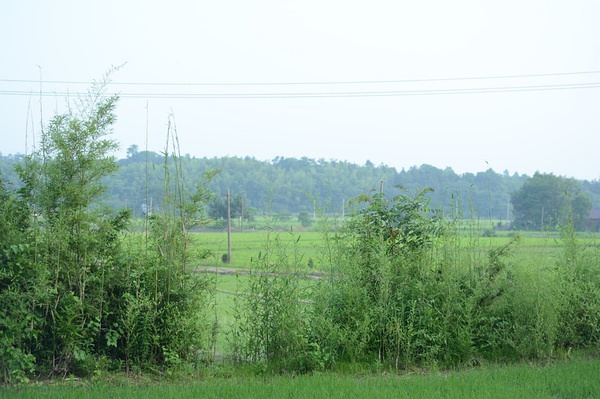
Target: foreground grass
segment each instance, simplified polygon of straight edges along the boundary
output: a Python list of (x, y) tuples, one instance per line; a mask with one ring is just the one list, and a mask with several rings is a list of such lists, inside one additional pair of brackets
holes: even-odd
[(167, 382), (136, 382), (125, 379), (119, 383), (97, 382), (70, 382), (44, 383), (0, 389), (0, 398), (99, 398), (158, 398), (162, 399), (190, 397), (197, 398), (253, 398), (262, 397), (285, 398), (355, 398), (359, 397), (394, 398), (594, 398), (600, 397), (600, 360), (580, 358), (569, 361), (555, 363), (544, 367), (527, 365), (483, 367), (464, 371), (442, 372), (426, 375), (411, 373), (399, 376), (387, 374), (343, 374), (327, 373), (295, 377), (287, 376), (265, 377), (201, 378)]

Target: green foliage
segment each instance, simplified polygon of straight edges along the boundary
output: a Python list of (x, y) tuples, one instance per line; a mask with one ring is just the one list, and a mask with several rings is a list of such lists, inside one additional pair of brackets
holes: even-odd
[[(474, 174), (457, 175), (450, 169), (441, 170), (429, 165), (423, 165), (400, 171), (384, 165), (367, 167), (338, 161), (313, 160), (308, 158), (295, 159), (278, 157), (270, 162), (247, 157), (198, 158), (184, 155), (181, 159), (183, 175), (188, 182), (205, 171), (216, 169), (223, 170), (208, 185), (212, 192), (219, 194), (218, 200), (209, 207), (214, 208), (216, 218), (225, 218), (224, 197), (219, 197), (230, 189), (233, 201), (238, 194), (244, 197), (244, 216), (252, 208), (257, 209), (258, 214), (283, 212), (296, 213), (304, 211), (312, 214), (314, 208), (323, 206), (314, 202), (311, 198), (320, 198), (330, 201), (328, 212), (342, 214), (350, 199), (377, 187), (382, 179), (392, 186), (400, 183), (412, 191), (422, 187), (433, 187), (437, 191), (427, 193), (434, 206), (448, 212), (457, 204), (449, 200), (450, 192), (466, 200), (458, 203), (463, 214), (506, 219), (509, 193), (515, 191), (527, 180), (527, 176), (497, 174), (491, 170)], [(149, 195), (160, 203), (162, 195), (161, 170), (162, 157), (155, 152), (130, 151), (128, 157), (119, 161), (121, 168), (115, 175), (104, 180), (108, 187), (107, 199), (115, 208), (128, 207), (139, 216), (146, 186), (145, 175), (146, 165), (150, 165), (148, 184)]]
[[(243, 195), (246, 209), (254, 208), (258, 214), (267, 213), (267, 203), (273, 212), (285, 211), (296, 213), (303, 211), (312, 213), (315, 205), (311, 198), (315, 197), (329, 200), (328, 212), (342, 215), (348, 200), (379, 186), (380, 180), (384, 179), (389, 187), (400, 184), (413, 191), (421, 187), (432, 187), (437, 191), (428, 193), (432, 208), (443, 209), (447, 214), (453, 211), (474, 217), (504, 220), (511, 214), (509, 199), (531, 177), (526, 175), (499, 173), (489, 169), (484, 172), (457, 174), (450, 168), (440, 169), (426, 164), (399, 171), (384, 165), (359, 166), (347, 162), (318, 160), (303, 158), (299, 159), (278, 157), (271, 161), (260, 161), (250, 157), (199, 158), (185, 155), (180, 160), (186, 188), (193, 191), (193, 181), (204, 172), (217, 169), (223, 170), (209, 184), (210, 191), (222, 195), (229, 189), (235, 195)], [(134, 144), (127, 149), (127, 157), (118, 161), (120, 168), (116, 173), (103, 179), (107, 189), (105, 199), (109, 205), (115, 208), (130, 208), (135, 216), (141, 216), (142, 205), (146, 205), (145, 191), (148, 187), (149, 198), (161, 203), (163, 192), (161, 165), (163, 161), (161, 154), (150, 151), (142, 151)], [(0, 155), (0, 171), (9, 181), (17, 183), (18, 179), (11, 171), (12, 165), (21, 161), (22, 155)], [(600, 208), (600, 181), (581, 181), (583, 191), (591, 199), (593, 208)]]
[(29, 204), (21, 198), (0, 178), (0, 238), (0, 307), (0, 382), (25, 382), (35, 369), (36, 359), (35, 349), (38, 337), (43, 327), (44, 319), (41, 306), (49, 297), (47, 270), (43, 267), (36, 267), (34, 262), (35, 256), (35, 235)]
[[(490, 245), (483, 247), (476, 229), (471, 228), (467, 246), (462, 245), (460, 221), (444, 219), (444, 207), (435, 213), (430, 206), (434, 191), (419, 189), (413, 197), (404, 192), (390, 199), (382, 193), (361, 196), (351, 204), (355, 209), (345, 221), (319, 219), (323, 235), (318, 262), (303, 260), (299, 235), (285, 241), (268, 227), (264, 249), (253, 260), (245, 295), (237, 297), (230, 339), (234, 359), (264, 372), (303, 373), (334, 367), (347, 362), (403, 369), (426, 365), (449, 367), (486, 361), (551, 358), (558, 351), (600, 347), (600, 258), (597, 247), (583, 247), (575, 234), (591, 204), (574, 180), (537, 174), (512, 196), (518, 226), (560, 228), (562, 253), (553, 263), (517, 265), (513, 254), (519, 250), (519, 233), (503, 246), (492, 247), (494, 230), (482, 231)], [(135, 167), (140, 159), (151, 159), (161, 176), (153, 211), (144, 213), (143, 233), (128, 233), (132, 211), (115, 211), (102, 202), (107, 177), (118, 171), (112, 152), (117, 145), (106, 137), (112, 127), (117, 97), (104, 97), (101, 83), (94, 87), (74, 112), (55, 116), (44, 132), (39, 149), (15, 167), (21, 181), (16, 184), (0, 179), (0, 383), (26, 382), (33, 376), (95, 375), (110, 367), (132, 372), (175, 369), (196, 359), (198, 353), (215, 353), (220, 319), (207, 316), (214, 296), (213, 281), (206, 274), (194, 273), (193, 267), (210, 254), (207, 249), (192, 250), (189, 230), (222, 212), (223, 198), (207, 206), (213, 197), (208, 188), (218, 171), (205, 170), (203, 179), (186, 180), (189, 157), (181, 157), (174, 119), (169, 117), (166, 148), (160, 160), (131, 146), (125, 164)], [(312, 170), (322, 167), (339, 172), (337, 162), (277, 159), (272, 163), (274, 182), (300, 167)], [(313, 222), (309, 212), (317, 205), (315, 200), (309, 206), (288, 188), (284, 193), (300, 211), (299, 220), (305, 228)], [(476, 187), (503, 185), (502, 178), (490, 171), (472, 177)], [(247, 217), (245, 193), (234, 196), (232, 217)], [(292, 216), (283, 201), (274, 212), (281, 220)], [(364, 170), (394, 174), (393, 170), (370, 164)], [(424, 166), (413, 173), (433, 174), (433, 169)], [(307, 276), (307, 267), (320, 269), (321, 274)], [(446, 179), (455, 179), (450, 171), (443, 171)]]
[[(404, 367), (417, 361), (435, 360), (443, 353), (442, 342), (447, 342), (453, 331), (446, 328), (450, 322), (450, 315), (441, 311), (436, 306), (445, 306), (439, 290), (441, 284), (436, 277), (440, 271), (429, 271), (429, 250), (444, 229), (441, 219), (430, 212), (425, 194), (428, 190), (422, 190), (413, 197), (403, 194), (389, 201), (381, 194), (359, 198), (366, 206), (358, 210), (348, 224), (347, 236), (336, 244), (344, 246), (340, 252), (343, 263), (334, 267), (332, 274), (336, 277), (322, 284), (316, 307), (317, 321), (315, 327), (324, 340), (318, 343), (334, 358), (344, 361), (361, 361), (372, 359)], [(439, 320), (438, 324), (432, 327), (426, 324), (433, 320)], [(435, 292), (434, 297), (426, 297)]]
[(511, 200), (514, 210), (514, 225), (517, 229), (532, 230), (555, 229), (567, 223), (567, 216), (574, 217), (574, 225), (577, 230), (582, 230), (586, 227), (587, 218), (592, 207), (591, 201), (587, 193), (582, 192), (581, 184), (574, 179), (570, 179), (549, 174), (536, 173), (532, 178), (526, 181), (524, 185), (511, 196)]
[[(472, 273), (459, 272), (459, 280), (455, 282), (461, 291), (460, 300), (464, 302), (468, 312), (463, 321), (463, 328), (468, 328), (469, 332), (470, 351), (475, 358), (497, 361), (516, 359), (542, 357), (551, 353), (553, 341), (546, 339), (547, 335), (552, 337), (555, 326), (549, 323), (540, 325), (539, 321), (548, 314), (543, 312), (545, 303), (541, 300), (546, 291), (541, 290), (535, 295), (539, 283), (543, 284), (542, 280), (534, 278), (530, 281), (526, 270), (515, 270), (512, 261), (512, 252), (520, 240), (520, 235), (515, 235), (510, 241), (501, 247), (488, 249), (486, 262), (474, 265)], [(545, 326), (551, 332), (546, 334)]]
[[(34, 331), (28, 351), (46, 373), (65, 375), (68, 371), (87, 372), (101, 335), (101, 323), (105, 310), (104, 287), (107, 269), (113, 268), (119, 251), (118, 233), (123, 229), (128, 217), (127, 213), (113, 214), (101, 207), (98, 201), (105, 188), (100, 179), (116, 170), (116, 161), (110, 154), (116, 147), (115, 143), (104, 138), (111, 130), (117, 97), (102, 97), (103, 83), (98, 83), (79, 104), (77, 111), (55, 116), (43, 133), (40, 148), (16, 167), (23, 184), (18, 192), (21, 203), (20, 210), (26, 213), (29, 226), (23, 232), (31, 248), (27, 257), (27, 265), (11, 258), (7, 263), (30, 270), (23, 280), (24, 287), (14, 293), (19, 300), (32, 293), (30, 311), (38, 323), (32, 320), (30, 329)], [(5, 309), (11, 319), (16, 319), (15, 309)]]
[(310, 227), (313, 223), (313, 219), (308, 212), (304, 211), (301, 211), (298, 216), (298, 220), (304, 228), (305, 227)]
[(578, 241), (573, 224), (567, 224), (561, 228), (561, 240), (563, 247), (563, 252), (556, 265), (559, 287), (557, 291), (560, 299), (559, 314), (561, 322), (558, 345), (566, 348), (589, 347), (596, 347), (600, 345), (600, 259), (597, 248), (583, 246)]
[(208, 279), (194, 276), (189, 269), (189, 262), (207, 256), (205, 252), (192, 253), (189, 249), (188, 229), (206, 221), (205, 209), (209, 194), (204, 185), (215, 175), (209, 172), (197, 185), (197, 191), (190, 196), (183, 184), (175, 130), (170, 127), (168, 138), (173, 145), (165, 150), (163, 203), (151, 218), (147, 217), (145, 239), (141, 242), (123, 245), (131, 214), (128, 210), (114, 211), (101, 204), (105, 177), (117, 170), (117, 164), (111, 153), (117, 145), (105, 137), (111, 130), (117, 98), (103, 96), (104, 81), (94, 86), (87, 97), (80, 101), (77, 111), (55, 116), (43, 133), (40, 148), (15, 168), (22, 182), (17, 190), (11, 190), (4, 180), (0, 181), (0, 282), (0, 382), (23, 382), (34, 374), (47, 376), (88, 375), (99, 372), (101, 368), (125, 366), (126, 371), (143, 370), (147, 367), (173, 367), (190, 358), (196, 349), (206, 347), (208, 326), (204, 316), (211, 296)]
[[(240, 218), (246, 221), (253, 221), (256, 211), (254, 208), (250, 208), (244, 205), (247, 201), (242, 194), (237, 194), (230, 199), (230, 217), (235, 220)], [(227, 202), (226, 197), (213, 197), (209, 204), (208, 211), (208, 215), (213, 218), (218, 220), (219, 219), (227, 220)]]
[(312, 339), (310, 327), (309, 304), (306, 300), (306, 287), (303, 281), (304, 269), (297, 246), (300, 236), (293, 243), (290, 251), (277, 236), (273, 239), (268, 235), (265, 247), (253, 264), (244, 301), (238, 304), (233, 336), (231, 342), (236, 352), (234, 356), (239, 360), (256, 364), (264, 364), (267, 370), (278, 372), (295, 372), (306, 373), (322, 367), (319, 347)]
[[(580, 256), (578, 244), (565, 245), (565, 264), (570, 264), (569, 272), (549, 273), (542, 268), (514, 268), (512, 253), (521, 239), (518, 234), (502, 247), (488, 249), (485, 259), (476, 239), (467, 248), (461, 247), (456, 222), (441, 220), (429, 211), (423, 191), (412, 198), (403, 194), (390, 203), (381, 195), (360, 198), (364, 206), (353, 215), (345, 234), (326, 238), (332, 247), (322, 263), (330, 267), (331, 278), (321, 281), (316, 290), (313, 319), (313, 330), (322, 353), (326, 353), (331, 362), (379, 362), (398, 369), (431, 364), (454, 366), (470, 362), (476, 364), (483, 360), (500, 361), (550, 357), (559, 348), (598, 346), (598, 258)], [(585, 278), (577, 277), (578, 273), (585, 273)]]
[(210, 172), (205, 175), (203, 181), (198, 182), (196, 192), (190, 195), (183, 185), (176, 131), (174, 127), (174, 121), (170, 119), (163, 168), (164, 193), (160, 211), (147, 218), (148, 224), (147, 236), (143, 243), (145, 247), (130, 254), (125, 287), (119, 288), (125, 292), (118, 301), (123, 310), (112, 324), (118, 327), (110, 338), (120, 337), (123, 345), (114, 349), (122, 351), (117, 355), (124, 359), (127, 370), (142, 370), (148, 365), (177, 366), (182, 362), (191, 360), (194, 351), (205, 348), (209, 345), (209, 326), (206, 313), (211, 295), (209, 281), (206, 277), (192, 274), (189, 264), (206, 256), (206, 252), (192, 253), (189, 248), (190, 240), (188, 230), (206, 221), (205, 206), (211, 196), (204, 186), (215, 174)]
[(37, 288), (43, 284), (44, 276), (42, 271), (31, 266), (32, 246), (27, 243), (30, 236), (30, 222), (27, 211), (27, 206), (15, 195), (9, 191), (4, 181), (0, 179), (0, 235), (0, 301), (0, 382), (26, 382), (30, 374), (34, 369), (36, 358), (31, 352), (31, 347), (34, 340), (39, 331), (41, 320), (40, 314), (36, 311), (36, 303), (42, 295)]

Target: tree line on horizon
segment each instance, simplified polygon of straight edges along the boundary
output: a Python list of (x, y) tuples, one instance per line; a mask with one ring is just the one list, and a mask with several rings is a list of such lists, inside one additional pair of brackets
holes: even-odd
[[(518, 206), (536, 206), (535, 217), (543, 228), (543, 198), (527, 200), (527, 195), (515, 195), (532, 177), (506, 171), (499, 173), (490, 168), (484, 172), (456, 174), (451, 167), (442, 169), (426, 164), (399, 171), (383, 164), (378, 166), (368, 161), (363, 165), (334, 160), (277, 157), (270, 161), (261, 161), (251, 157), (229, 157), (199, 158), (184, 154), (179, 160), (185, 182), (190, 185), (207, 171), (219, 170), (207, 187), (215, 195), (210, 205), (214, 217), (223, 212), (227, 190), (231, 193), (237, 217), (251, 218), (256, 215), (286, 215), (321, 212), (342, 215), (349, 210), (349, 202), (363, 193), (383, 191), (385, 195), (391, 198), (403, 191), (413, 192), (422, 188), (432, 188), (428, 193), (431, 208), (440, 210), (449, 215), (470, 219), (512, 220), (517, 216), (522, 222), (517, 227), (524, 229), (536, 227), (536, 222), (525, 218), (520, 209), (514, 210), (516, 198)], [(163, 154), (150, 151), (139, 151), (137, 144), (128, 148), (126, 157), (117, 161), (119, 168), (115, 173), (103, 179), (107, 189), (103, 197), (104, 203), (116, 209), (128, 208), (136, 215), (140, 215), (161, 203), (163, 190), (162, 176)], [(570, 178), (537, 173), (533, 176), (553, 176), (545, 181), (559, 194), (568, 188), (581, 194), (578, 202), (581, 213), (589, 212), (588, 208), (600, 208), (600, 180), (580, 181)], [(9, 181), (16, 181), (13, 167), (23, 159), (22, 155), (0, 155), (0, 173)], [(534, 183), (529, 185), (543, 196), (551, 194), (539, 190)], [(587, 196), (589, 204), (581, 200)], [(546, 222), (552, 217), (548, 212)], [(557, 200), (552, 202), (557, 207)]]

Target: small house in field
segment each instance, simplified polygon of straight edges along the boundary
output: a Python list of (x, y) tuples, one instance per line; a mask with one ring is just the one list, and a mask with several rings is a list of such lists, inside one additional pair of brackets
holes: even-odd
[(600, 231), (600, 209), (592, 209), (588, 218), (588, 227), (589, 231), (596, 232)]

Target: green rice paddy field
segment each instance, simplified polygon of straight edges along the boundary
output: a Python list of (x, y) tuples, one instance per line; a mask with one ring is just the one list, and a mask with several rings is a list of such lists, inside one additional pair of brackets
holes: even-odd
[[(281, 241), (290, 243), (297, 240), (299, 251), (307, 265), (309, 260), (313, 261), (314, 268), (319, 269), (319, 257), (325, 246), (320, 232), (309, 231), (303, 232), (277, 232), (254, 231), (250, 232), (235, 232), (231, 234), (232, 255), (231, 264), (223, 264), (221, 256), (227, 254), (227, 233), (192, 233), (192, 245), (210, 250), (214, 255), (202, 261), (202, 266), (248, 269), (262, 250), (263, 253), (268, 233), (271, 239), (278, 237)], [(555, 232), (520, 232), (521, 238), (517, 246), (513, 247), (513, 253), (519, 264), (530, 263), (539, 266), (544, 263), (555, 260), (559, 255), (561, 243), (559, 234)], [(484, 256), (488, 249), (501, 246), (507, 244), (511, 238), (510, 233), (492, 237), (484, 237), (477, 235), (470, 235), (467, 229), (460, 239), (457, 245), (464, 249), (478, 252)], [(600, 246), (600, 237), (588, 234), (582, 234), (578, 239), (583, 246)]]

